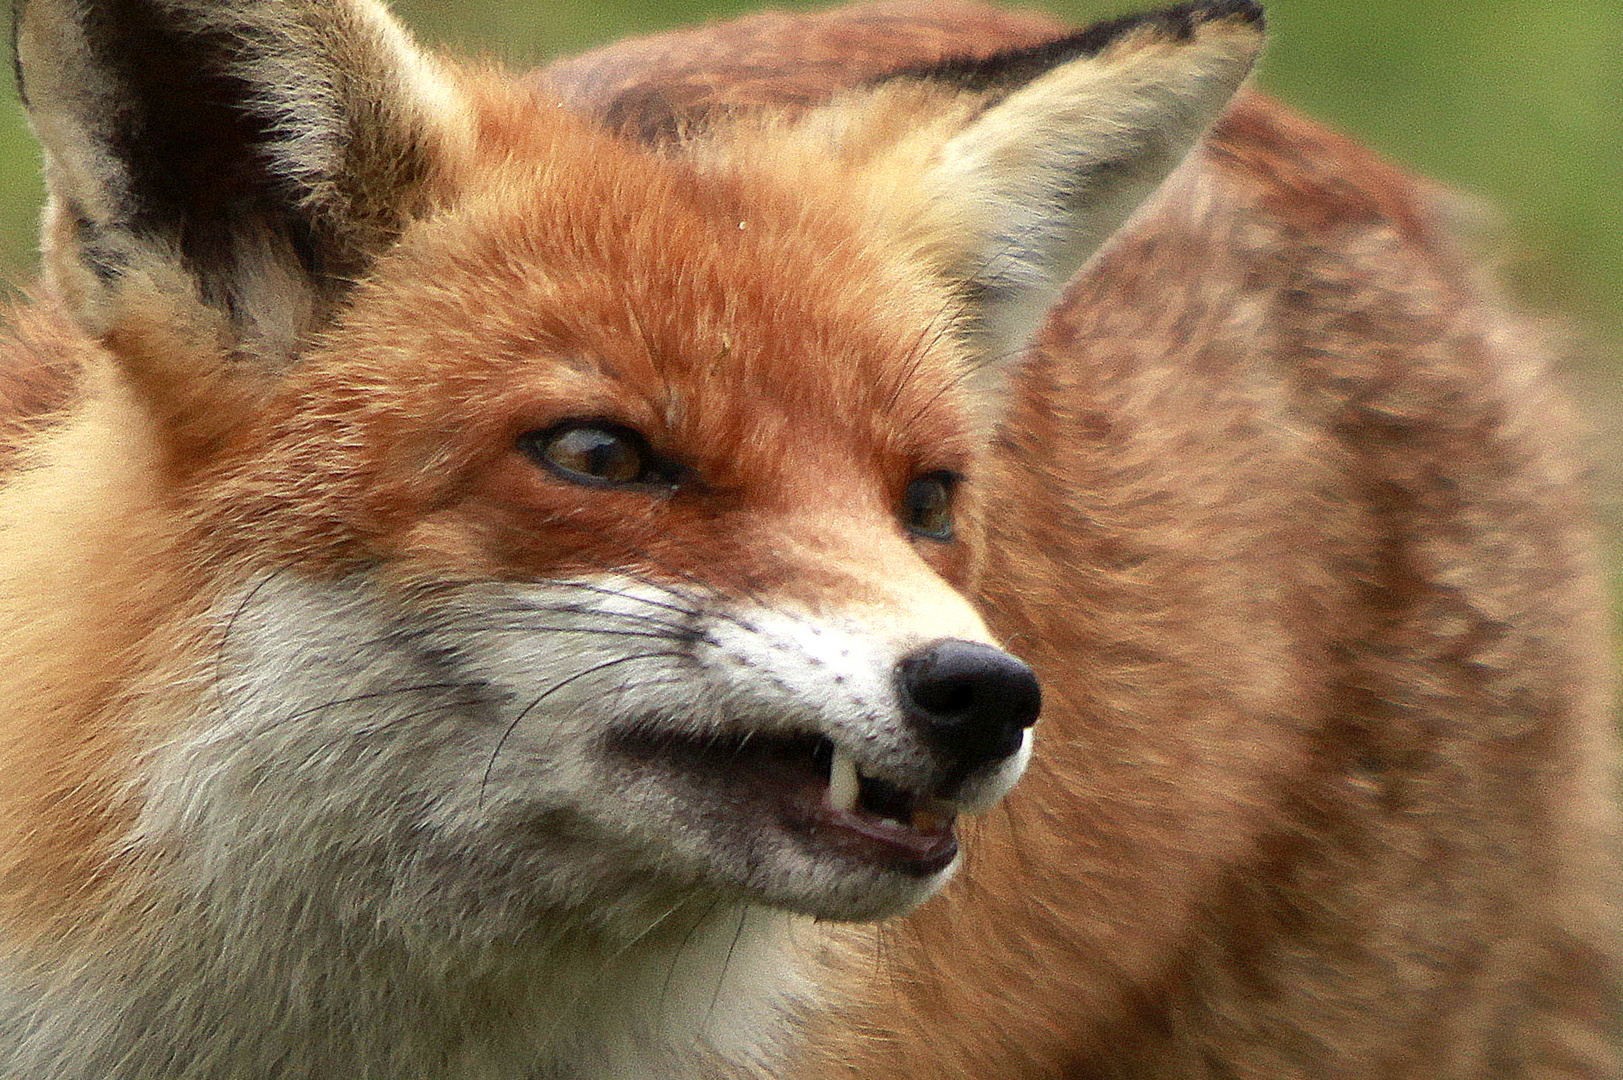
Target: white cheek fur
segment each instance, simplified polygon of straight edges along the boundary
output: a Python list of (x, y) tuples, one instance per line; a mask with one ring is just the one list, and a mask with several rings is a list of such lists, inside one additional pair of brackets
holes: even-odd
[[(698, 730), (749, 720), (764, 730), (812, 728), (866, 748), (865, 769), (916, 769), (920, 752), (897, 715), (891, 669), (914, 638), (865, 633), (860, 625), (758, 608), (720, 612), (665, 588), (618, 580), (475, 588), (425, 608), (358, 577), (334, 586), (276, 574), (221, 607), (220, 683), (196, 726), (151, 754), (130, 846), (163, 867), (169, 955), (195, 970), (186, 985), (218, 985), (220, 956), (255, 976), (253, 1009), (305, 1014), (277, 1030), (338, 1030), (386, 1016), (373, 1042), (392, 1047), (396, 1077), (422, 1076), (491, 985), (511, 986), (514, 1023), (485, 1039), (460, 1042), (467, 1077), (510, 1076), (560, 1054), (617, 1062), (605, 1076), (686, 1075), (703, 1052), (741, 1059), (771, 1057), (777, 1016), (804, 992), (792, 965), (795, 917), (761, 907), (710, 878), (732, 872), (713, 832), (690, 820), (678, 794), (618, 786), (604, 754), (605, 728), (639, 716)], [(763, 882), (837, 912), (905, 907), (935, 892), (948, 874), (913, 883), (851, 872), (782, 847), (758, 853)], [(231, 1005), (182, 993), (141, 1021), (158, 1037)], [(969, 793), (976, 805), (991, 802), (1024, 767), (1024, 748)], [(326, 993), (289, 1002), (289, 988), (320, 969)], [(373, 956), (372, 962), (330, 971), (333, 956)], [(389, 1009), (350, 1009), (381, 995), (395, 1002)], [(86, 979), (152, 977), (105, 970)], [(329, 1053), (317, 1037), (299, 1053)], [(343, 1072), (334, 1047), (327, 1074)]]

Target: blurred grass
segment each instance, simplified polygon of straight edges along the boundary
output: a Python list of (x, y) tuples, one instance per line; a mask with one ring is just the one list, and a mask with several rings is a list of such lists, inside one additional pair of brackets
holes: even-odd
[[(1623, 0), (1267, 0), (1272, 40), (1261, 81), (1271, 91), (1420, 171), (1484, 199), (1504, 219), (1505, 278), (1532, 311), (1567, 314), (1590, 342), (1580, 376), (1602, 435), (1596, 446), (1608, 479), (1603, 495), (1615, 528), (1623, 529), (1623, 290)], [(620, 36), (737, 13), (759, 5), (735, 0), (397, 0), (393, 6), (424, 40), (526, 66)], [(0, 278), (26, 282), (34, 258), (34, 221), (40, 196), (36, 153), (15, 105), (0, 113)], [(1165, 0), (1070, 0), (1048, 6), (1075, 23)]]

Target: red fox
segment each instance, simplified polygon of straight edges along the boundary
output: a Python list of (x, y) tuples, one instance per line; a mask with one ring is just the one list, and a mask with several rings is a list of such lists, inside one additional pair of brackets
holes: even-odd
[(913, 0), (753, 19), (616, 46), (518, 79), (421, 51), (376, 0), (21, 0), (16, 65), (48, 180), (43, 279), (6, 345), (6, 482), (0, 497), (0, 1077), (31, 1080), (682, 1078), (1616, 1077), (1615, 829), (1604, 610), (1569, 421), (1544, 372), (1544, 353), (1458, 254), (1430, 189), (1243, 87), (1263, 42), (1262, 12), (1248, 0), (1206, 0), (1069, 32), (1040, 16)]

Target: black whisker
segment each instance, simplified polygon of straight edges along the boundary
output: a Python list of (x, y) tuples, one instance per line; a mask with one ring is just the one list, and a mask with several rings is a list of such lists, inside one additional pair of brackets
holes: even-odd
[(616, 657), (590, 666), (555, 683), (525, 706), (506, 727), (492, 751), (481, 781), (478, 805), (483, 808), (487, 786), (497, 759), (507, 740), (528, 715), (551, 695), (582, 678), (622, 664), (663, 658), (684, 659), (690, 658), (686, 652), (674, 651), (652, 651)]
[(706, 1016), (707, 1024), (713, 1016), (718, 1003), (737, 947), (741, 938), (749, 911), (749, 908), (741, 907), (739, 913), (739, 921), (729, 945), (723, 964), (715, 982), (709, 1007)]
[[(760, 629), (747, 620), (723, 607), (694, 610), (696, 615), (701, 613), (730, 623), (749, 633), (758, 633)], [(622, 567), (619, 572), (642, 584), (658, 589), (670, 596), (691, 601), (690, 597), (675, 587), (651, 577)], [(720, 598), (724, 595), (714, 584), (706, 582), (692, 574), (671, 568), (665, 568), (686, 584), (711, 598)], [(782, 609), (771, 604), (745, 585), (738, 585), (740, 589), (749, 600), (764, 610), (787, 614)]]
[(507, 623), (483, 622), (474, 622), (475, 616), (470, 615), (461, 621), (447, 621), (425, 629), (424, 634), (447, 631), (462, 631), (503, 634), (548, 634), (643, 638), (684, 643), (687, 639), (665, 631), (620, 629), (569, 625), (556, 625), (515, 620)]
[[(592, 617), (608, 617), (666, 629), (677, 635), (688, 636), (700, 633), (691, 623), (691, 619), (703, 613), (696, 609), (687, 613), (690, 617), (688, 621), (679, 622), (644, 613), (609, 610), (580, 604), (536, 602), (527, 598), (515, 598), (496, 610), (522, 612), (553, 613), (563, 615), (578, 615)], [(643, 599), (622, 593), (614, 594), (634, 600)], [(578, 583), (562, 582), (557, 584), (569, 586)]]
[(439, 682), (435, 683), (420, 683), (365, 692), (341, 698), (331, 699), (279, 717), (258, 729), (260, 731), (273, 730), (285, 724), (292, 723), (331, 708), (381, 700), (406, 694), (441, 691), (467, 690), (467, 686), (460, 682)]
[(287, 572), (288, 567), (278, 567), (265, 574), (259, 581), (255, 583), (222, 624), (217, 645), (213, 652), (213, 667), (211, 684), (217, 701), (222, 710), (229, 709), (224, 694), (224, 678), (225, 654), (232, 640), (237, 622), (263, 589), (283, 573)]
[(712, 902), (698, 918), (692, 923), (672, 956), (661, 991), (659, 1007), (661, 1013), (665, 1014), (666, 1004), (675, 976), (677, 967), (681, 960), (683, 954), (691, 943), (699, 928), (707, 923), (723, 901), (719, 898)]
[(903, 392), (941, 341), (956, 328), (957, 322), (949, 313), (943, 312), (932, 322), (925, 325), (913, 345), (905, 368), (895, 376), (891, 390), (882, 412), (888, 414), (894, 411)]
[[(750, 633), (759, 633), (758, 627), (723, 607), (699, 607), (689, 594), (671, 585), (625, 567), (619, 567), (617, 572), (639, 583), (658, 590), (674, 600), (685, 602), (689, 606), (683, 607), (632, 594), (595, 583), (579, 582), (557, 582), (552, 584), (571, 586), (608, 595), (629, 599), (669, 610), (679, 611), (694, 619), (705, 617), (731, 623)], [(671, 571), (710, 597), (718, 597), (722, 594), (713, 586), (689, 575)], [(752, 600), (762, 607), (766, 606), (762, 601), (745, 590)]]

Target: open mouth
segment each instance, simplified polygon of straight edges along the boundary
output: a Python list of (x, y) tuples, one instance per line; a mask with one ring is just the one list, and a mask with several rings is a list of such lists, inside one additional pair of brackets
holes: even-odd
[(612, 747), (639, 762), (678, 769), (744, 814), (766, 814), (808, 846), (918, 878), (946, 870), (957, 854), (956, 804), (862, 774), (854, 758), (823, 735), (747, 735), (698, 738), (644, 727), (616, 734)]

